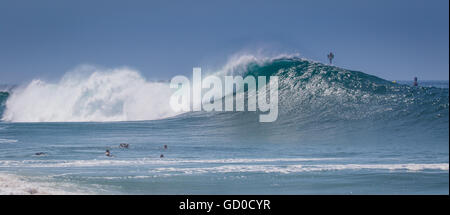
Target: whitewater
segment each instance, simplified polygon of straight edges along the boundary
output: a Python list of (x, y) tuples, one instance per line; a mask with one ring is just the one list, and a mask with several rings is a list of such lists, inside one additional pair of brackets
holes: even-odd
[[(81, 65), (54, 82), (36, 79), (22, 86), (16, 86), (0, 93), (0, 193), (5, 194), (263, 194), (448, 194), (449, 184), (449, 98), (448, 83), (428, 82), (426, 86), (413, 87), (408, 83), (394, 83), (372, 75), (315, 62), (292, 55), (269, 57), (245, 55), (232, 58), (223, 66), (208, 74), (227, 75), (279, 76), (279, 112), (277, 121), (269, 123), (258, 123), (259, 112), (174, 112), (170, 106), (170, 97), (174, 91), (167, 82), (149, 81), (136, 70), (125, 67), (112, 69)], [(129, 149), (120, 148), (119, 143), (130, 143)], [(105, 149), (110, 150), (114, 157), (105, 157)], [(234, 96), (252, 96), (244, 91)]]
[(38, 79), (33, 81), (26, 86), (22, 88), (15, 89), (11, 96), (7, 101), (6, 106), (6, 110), (3, 116), (3, 120), (17, 122), (86, 121), (121, 121), (144, 120), (159, 119), (169, 117), (175, 115), (166, 101), (171, 96), (172, 92), (167, 83), (148, 82), (136, 71), (128, 68), (112, 69), (106, 69), (104, 70), (87, 66), (83, 66), (67, 74), (57, 83), (48, 83)]

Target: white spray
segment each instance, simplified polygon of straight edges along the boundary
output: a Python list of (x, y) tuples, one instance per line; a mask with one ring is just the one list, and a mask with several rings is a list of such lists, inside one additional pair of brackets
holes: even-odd
[(124, 121), (161, 119), (173, 116), (177, 114), (170, 108), (169, 99), (173, 92), (168, 83), (148, 82), (136, 71), (127, 68), (102, 70), (97, 68), (84, 66), (79, 68), (73, 72), (67, 74), (57, 83), (49, 83), (39, 80), (34, 80), (25, 87), (14, 90), (8, 99), (6, 105), (6, 109), (2, 120), (16, 122), (66, 122), (89, 121)]

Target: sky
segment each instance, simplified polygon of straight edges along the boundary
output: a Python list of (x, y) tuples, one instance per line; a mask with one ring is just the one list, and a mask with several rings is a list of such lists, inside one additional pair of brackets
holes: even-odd
[(266, 53), (298, 53), (302, 57), (326, 63), (326, 55), (332, 50), (335, 54), (334, 64), (343, 68), (360, 71), (390, 80), (412, 80), (415, 75), (421, 80), (449, 80), (449, 0), (443, 0), (283, 0), (229, 0), (225, 1), (209, 0), (175, 1), (171, 0), (157, 1), (88, 1), (44, 0), (38, 1), (0, 0), (0, 84), (23, 84), (33, 79), (58, 80), (64, 73), (84, 64), (89, 64), (109, 68), (126, 66), (138, 70), (149, 80), (169, 80), (176, 75), (190, 75), (193, 67), (217, 68), (237, 53), (262, 51)]

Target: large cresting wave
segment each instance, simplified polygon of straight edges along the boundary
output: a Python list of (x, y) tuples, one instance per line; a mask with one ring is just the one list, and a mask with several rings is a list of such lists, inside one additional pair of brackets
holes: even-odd
[[(448, 89), (429, 87), (414, 87), (395, 83), (361, 72), (348, 70), (292, 56), (280, 56), (272, 58), (258, 57), (251, 55), (243, 55), (233, 58), (219, 70), (210, 72), (216, 75), (230, 75), (279, 76), (279, 117), (273, 124), (293, 124), (311, 127), (311, 123), (319, 123), (336, 122), (344, 120), (364, 120), (386, 122), (418, 123), (429, 124), (433, 121), (439, 121), (439, 125), (448, 125), (449, 102)], [(169, 87), (169, 83), (147, 81), (136, 71), (128, 68), (112, 69), (100, 69), (88, 66), (83, 66), (67, 74), (58, 83), (50, 83), (39, 80), (34, 80), (26, 86), (14, 88), (11, 92), (0, 94), (0, 113), (3, 121), (20, 122), (73, 122), (96, 121), (128, 121), (161, 119), (177, 115), (169, 105), (170, 98), (174, 90)], [(210, 118), (210, 114), (199, 115), (211, 119), (216, 119), (225, 124), (238, 125), (243, 124), (243, 120), (256, 123), (253, 112), (229, 112)], [(184, 120), (192, 115), (186, 114)]]

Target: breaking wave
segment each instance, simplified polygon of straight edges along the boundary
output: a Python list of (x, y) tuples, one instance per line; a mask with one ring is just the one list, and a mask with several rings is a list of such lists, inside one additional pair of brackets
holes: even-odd
[[(449, 103), (448, 89), (431, 87), (414, 87), (395, 83), (364, 73), (331, 66), (292, 56), (280, 56), (273, 58), (263, 58), (250, 55), (245, 55), (232, 59), (214, 74), (228, 75), (233, 74), (263, 76), (279, 76), (279, 117), (276, 123), (305, 122), (325, 122), (347, 120), (369, 119), (373, 121), (382, 120), (403, 120), (424, 121), (437, 120), (448, 123)], [(16, 88), (10, 92), (1, 92), (0, 97), (0, 113), (3, 121), (20, 122), (44, 122), (127, 121), (164, 119), (178, 115), (171, 108), (169, 102), (173, 91), (166, 82), (149, 82), (136, 71), (128, 68), (110, 69), (100, 69), (87, 66), (83, 66), (67, 74), (58, 83), (51, 83), (40, 80), (34, 80), (26, 86)], [(255, 114), (247, 112), (236, 112), (218, 116), (223, 123), (223, 117), (233, 120), (243, 120)], [(187, 114), (187, 118), (197, 114)]]
[[(123, 121), (146, 120), (160, 119), (176, 115), (171, 109), (168, 102), (172, 92), (168, 83), (152, 82), (146, 81), (137, 71), (126, 68), (104, 70), (85, 66), (67, 74), (57, 83), (50, 83), (40, 80), (34, 80), (25, 87), (19, 87), (13, 91), (6, 101), (6, 107), (2, 118), (4, 121), (21, 122), (71, 122), (94, 121)], [(9, 96), (4, 93), (4, 97)]]

